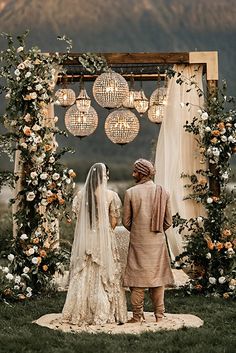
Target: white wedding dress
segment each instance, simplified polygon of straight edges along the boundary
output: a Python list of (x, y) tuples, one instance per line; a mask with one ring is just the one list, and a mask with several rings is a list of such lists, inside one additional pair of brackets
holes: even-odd
[[(121, 282), (121, 269), (114, 231), (110, 224), (110, 220), (119, 217), (121, 204), (119, 197), (114, 191), (107, 189), (106, 171), (105, 166), (101, 163), (97, 163), (91, 168), (87, 178), (85, 186), (76, 196), (73, 203), (73, 208), (77, 215), (77, 221), (72, 249), (70, 269), (70, 278), (68, 292), (62, 314), (62, 321), (78, 325), (93, 325), (109, 323), (123, 323), (127, 321), (127, 312), (125, 292)], [(103, 178), (101, 181), (98, 174), (102, 167)], [(97, 184), (95, 193), (93, 193), (94, 185), (94, 179)], [(90, 211), (88, 211), (89, 205), (90, 203)]]

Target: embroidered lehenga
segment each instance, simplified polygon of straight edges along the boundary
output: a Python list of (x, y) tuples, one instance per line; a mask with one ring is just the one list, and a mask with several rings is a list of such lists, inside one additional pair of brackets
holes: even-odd
[(90, 168), (84, 188), (76, 195), (73, 204), (73, 210), (77, 213), (77, 218), (72, 249), (70, 267), (70, 278), (68, 292), (62, 314), (62, 321), (72, 323), (70, 324), (84, 325), (127, 322), (127, 312), (125, 294), (121, 281), (121, 269), (114, 231), (111, 225), (115, 219), (119, 219), (121, 202), (116, 192), (107, 189), (106, 166), (101, 163), (97, 163)]

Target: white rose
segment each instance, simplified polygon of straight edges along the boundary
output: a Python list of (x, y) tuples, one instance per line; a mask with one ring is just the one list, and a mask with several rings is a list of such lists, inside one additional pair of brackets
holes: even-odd
[(28, 192), (26, 197), (27, 201), (33, 201), (35, 197), (35, 196), (34, 192)]
[(221, 140), (222, 142), (226, 142), (227, 141), (227, 137), (225, 136), (221, 136)]
[(33, 179), (34, 179), (38, 176), (37, 172), (34, 171), (30, 173), (30, 177)]
[(48, 205), (48, 203), (47, 199), (44, 199), (44, 197), (41, 201), (41, 205), (46, 206)]
[(203, 112), (201, 116), (202, 120), (207, 120), (208, 118), (208, 113), (207, 112)]
[(70, 184), (71, 183), (71, 179), (68, 178), (65, 180), (67, 184)]
[(37, 124), (34, 124), (32, 128), (33, 131), (38, 131), (42, 128)]
[(1, 270), (5, 273), (8, 273), (9, 272), (9, 268), (7, 267), (5, 267)]
[(56, 173), (55, 172), (52, 176), (52, 179), (56, 181), (57, 180), (60, 178), (60, 174)]
[(229, 285), (229, 289), (232, 290), (236, 289), (235, 288), (235, 286), (233, 285)]
[(218, 148), (214, 147), (213, 147), (212, 151), (213, 155), (218, 157), (220, 154), (220, 152)]
[(207, 203), (209, 204), (213, 202), (213, 200), (210, 196), (208, 199), (207, 197)]
[(230, 142), (233, 142), (234, 144), (235, 140), (233, 137), (233, 136), (230, 135), (228, 138), (229, 143)]
[(20, 74), (20, 70), (18, 69), (17, 68), (14, 72), (16, 76), (19, 76)]
[(28, 292), (32, 292), (32, 288), (31, 287), (27, 287), (26, 290)]
[(21, 278), (18, 274), (15, 278), (15, 283), (19, 284), (21, 280)]
[(207, 259), (211, 259), (211, 253), (207, 253), (206, 256)]
[(6, 276), (7, 279), (11, 281), (14, 277), (11, 273), (8, 273)]
[(40, 176), (41, 181), (42, 180), (46, 180), (48, 178), (48, 174), (45, 172), (46, 173), (42, 173)]
[(210, 132), (211, 130), (211, 129), (208, 125), (205, 129), (206, 132)]
[(32, 263), (35, 264), (39, 263), (38, 262), (38, 261), (37, 257), (33, 257), (32, 259)]
[(24, 266), (23, 273), (28, 273), (30, 269), (28, 269), (30, 268), (26, 266), (25, 268)]
[(17, 285), (15, 285), (14, 288), (15, 290), (19, 290), (21, 288)]
[(31, 76), (31, 72), (28, 71), (25, 75), (25, 78), (29, 78)]
[(32, 92), (31, 94), (30, 92), (30, 96), (32, 99), (36, 99), (37, 97), (37, 93), (36, 92)]
[(19, 53), (23, 51), (25, 49), (21, 46), (17, 48), (17, 53)]
[(37, 180), (33, 180), (32, 183), (34, 186), (38, 185), (38, 181)]
[(32, 292), (28, 292), (26, 295), (26, 297), (31, 297), (32, 296)]
[(26, 234), (22, 234), (20, 237), (21, 240), (25, 240), (29, 238), (28, 237)]
[(35, 251), (33, 250), (35, 249), (32, 248), (28, 249), (28, 253), (29, 255), (33, 255)]
[(225, 283), (226, 279), (224, 276), (222, 276), (218, 278), (218, 282), (221, 284)]
[(39, 91), (40, 90), (44, 87), (40, 84), (37, 84), (35, 87), (35, 89)]
[(27, 147), (28, 147), (26, 143), (21, 143), (20, 145), (22, 148), (27, 149)]
[(49, 159), (49, 163), (54, 163), (55, 161), (55, 159), (52, 155)]
[(8, 256), (8, 260), (11, 261), (13, 261), (15, 256), (13, 254), (9, 254)]
[(222, 174), (222, 178), (226, 180), (227, 180), (229, 176), (227, 172), (225, 172)]
[(229, 255), (232, 255), (236, 252), (232, 249), (234, 248), (229, 248), (227, 251)]
[(209, 277), (209, 281), (211, 284), (215, 284), (216, 282), (216, 278), (214, 277)]

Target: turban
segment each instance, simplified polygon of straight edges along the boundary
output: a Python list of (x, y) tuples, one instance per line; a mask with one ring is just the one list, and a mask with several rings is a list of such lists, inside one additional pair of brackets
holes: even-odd
[(136, 161), (135, 160), (134, 166), (134, 170), (146, 176), (153, 176), (155, 174), (155, 170), (154, 167), (150, 161), (141, 158)]

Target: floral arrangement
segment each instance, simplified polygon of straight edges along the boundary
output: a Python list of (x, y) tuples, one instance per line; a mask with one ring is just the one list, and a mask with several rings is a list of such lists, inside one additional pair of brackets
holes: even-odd
[[(182, 261), (182, 266), (185, 267), (191, 265), (193, 277), (187, 287), (189, 293), (195, 292), (207, 295), (223, 296), (224, 298), (235, 297), (236, 291), (236, 260), (235, 256), (236, 242), (235, 200), (233, 191), (229, 192), (226, 187), (230, 177), (230, 167), (229, 162), (232, 154), (236, 152), (236, 115), (235, 102), (233, 98), (226, 95), (226, 84), (224, 83), (222, 89), (218, 89), (216, 95), (206, 97), (206, 105), (204, 109), (199, 109), (198, 114), (191, 123), (186, 121), (185, 130), (195, 135), (199, 144), (201, 156), (201, 162), (208, 165), (207, 169), (198, 170), (194, 175), (182, 175), (189, 178), (189, 182), (186, 186), (189, 190), (188, 198), (192, 199), (202, 204), (206, 212), (203, 216), (195, 218), (189, 220), (181, 219), (178, 214), (174, 218), (174, 226), (179, 226), (179, 231), (187, 235), (185, 250), (176, 260)], [(210, 187), (211, 183), (218, 185), (218, 189)], [(198, 90), (199, 95), (203, 95), (203, 91)]]
[[(11, 253), (5, 255), (5, 262), (0, 268), (0, 297), (6, 298), (24, 299), (47, 289), (52, 283), (52, 278), (56, 271), (62, 270), (66, 260), (66, 255), (58, 246), (58, 220), (65, 212), (66, 205), (71, 199), (73, 190), (75, 173), (72, 169), (65, 168), (60, 162), (60, 158), (68, 149), (57, 151), (58, 146), (54, 136), (62, 132), (55, 126), (56, 118), (48, 124), (48, 105), (54, 101), (53, 91), (56, 83), (58, 72), (63, 72), (62, 63), (65, 58), (69, 59), (69, 54), (71, 47), (71, 42), (64, 37), (58, 39), (63, 39), (69, 44), (66, 55), (60, 55), (56, 53), (50, 55), (44, 54), (36, 47), (27, 50), (25, 44), (26, 32), (23, 36), (17, 37), (18, 45), (14, 45), (13, 38), (9, 35), (5, 34), (9, 47), (0, 54), (1, 67), (0, 71), (1, 85), (1, 93), (5, 91), (5, 97), (8, 101), (5, 114), (1, 119), (8, 131), (5, 135), (1, 136), (0, 144), (5, 152), (12, 156), (15, 150), (19, 151), (22, 175), (19, 193), (12, 202), (17, 204), (17, 212), (13, 215), (17, 226), (17, 232), (12, 244)], [(85, 54), (80, 58), (87, 70), (102, 69), (102, 60), (90, 54)], [(6, 174), (1, 174), (0, 184), (17, 182), (19, 176)]]

